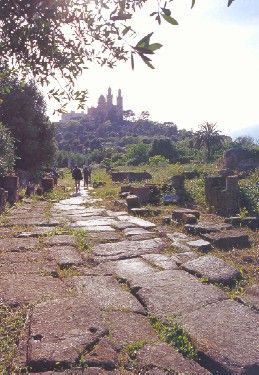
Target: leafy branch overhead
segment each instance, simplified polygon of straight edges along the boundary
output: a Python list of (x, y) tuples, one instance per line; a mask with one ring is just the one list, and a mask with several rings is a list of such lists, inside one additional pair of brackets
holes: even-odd
[[(170, 0), (162, 4), (159, 0), (97, 0), (93, 1), (75, 0), (54, 0), (42, 1), (0, 0), (0, 67), (16, 68), (25, 78), (28, 74), (34, 76), (41, 85), (48, 85), (55, 79), (64, 86), (54, 90), (50, 95), (60, 100), (60, 97), (65, 97), (69, 100), (76, 99), (81, 103), (86, 99), (87, 92), (74, 92), (74, 84), (76, 79), (93, 62), (113, 68), (117, 62), (126, 61), (131, 55), (131, 62), (134, 67), (134, 55), (138, 55), (149, 67), (153, 68), (150, 56), (161, 47), (160, 43), (150, 43), (151, 33), (142, 38), (136, 45), (132, 39), (137, 37), (138, 30), (133, 30), (133, 16), (139, 12), (146, 2), (153, 3), (155, 10), (151, 15), (152, 19), (160, 24), (164, 22), (174, 25), (179, 24), (173, 15), (173, 9), (174, 3)], [(187, 0), (193, 8), (197, 0)], [(231, 6), (232, 0), (226, 5)]]

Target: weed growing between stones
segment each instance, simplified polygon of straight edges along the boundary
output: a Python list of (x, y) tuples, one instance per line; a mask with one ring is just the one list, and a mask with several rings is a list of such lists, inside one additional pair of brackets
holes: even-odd
[(25, 324), (27, 309), (23, 307), (15, 309), (13, 309), (2, 304), (0, 304), (0, 374), (11, 374), (13, 370), (12, 362), (15, 355), (16, 349), (18, 343), (18, 339)]
[(86, 252), (90, 253), (92, 249), (92, 245), (89, 240), (87, 233), (85, 230), (76, 229), (72, 231), (73, 236), (74, 235), (76, 242), (76, 246), (79, 251)]
[(143, 340), (139, 340), (134, 342), (133, 342), (129, 344), (125, 347), (124, 352), (128, 354), (129, 355), (131, 359), (135, 359), (136, 356), (138, 351), (144, 347), (147, 343), (147, 341)]
[(55, 271), (55, 275), (52, 271), (51, 275), (54, 277), (57, 277), (63, 279), (63, 278), (67, 278), (75, 276), (81, 276), (83, 275), (81, 271), (77, 269), (73, 266), (69, 266), (63, 267), (58, 266), (57, 270)]
[(161, 340), (171, 345), (177, 349), (181, 353), (185, 356), (192, 359), (197, 359), (197, 350), (191, 342), (189, 337), (182, 327), (171, 318), (167, 320), (166, 324), (154, 316), (149, 316), (151, 324), (155, 330), (158, 334), (160, 339)]

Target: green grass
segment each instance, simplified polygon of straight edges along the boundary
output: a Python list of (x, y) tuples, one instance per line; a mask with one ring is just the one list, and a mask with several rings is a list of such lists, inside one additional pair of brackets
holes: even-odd
[(160, 320), (154, 316), (150, 316), (150, 320), (151, 324), (155, 330), (158, 334), (160, 339), (161, 340), (176, 348), (177, 350), (185, 356), (192, 359), (197, 359), (197, 351), (191, 341), (188, 335), (180, 325), (171, 318), (167, 320), (167, 325)]
[(13, 373), (13, 367), (12, 362), (15, 355), (18, 341), (18, 339), (25, 324), (27, 310), (23, 307), (15, 309), (13, 309), (2, 304), (0, 304), (0, 360), (0, 373), (4, 375)]

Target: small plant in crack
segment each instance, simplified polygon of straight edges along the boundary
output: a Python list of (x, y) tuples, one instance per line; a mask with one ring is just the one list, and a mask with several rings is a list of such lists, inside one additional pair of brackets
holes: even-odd
[(160, 339), (165, 342), (175, 347), (179, 352), (188, 357), (192, 359), (197, 359), (197, 351), (190, 339), (188, 335), (180, 325), (171, 318), (167, 319), (167, 323), (164, 323), (155, 316), (149, 316), (151, 324), (155, 330), (158, 334)]

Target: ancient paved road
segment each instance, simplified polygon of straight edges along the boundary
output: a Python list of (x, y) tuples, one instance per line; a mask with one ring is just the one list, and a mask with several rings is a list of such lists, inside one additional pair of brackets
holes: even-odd
[[(54, 374), (57, 368), (60, 374), (154, 374), (216, 374), (223, 375), (236, 374), (259, 375), (259, 314), (249, 307), (227, 298), (223, 291), (211, 283), (202, 283), (193, 273), (205, 276), (212, 282), (220, 280), (226, 281), (237, 276), (236, 270), (210, 257), (202, 259), (195, 253), (178, 253), (170, 255), (164, 251), (168, 244), (153, 224), (147, 221), (130, 216), (125, 212), (112, 212), (101, 207), (95, 207), (95, 200), (83, 190), (80, 196), (72, 197), (54, 205), (49, 216), (46, 202), (28, 203), (14, 210), (5, 225), (0, 227), (0, 302), (15, 307), (28, 304), (28, 315), (25, 328), (21, 335), (15, 362), (17, 366), (28, 367), (31, 373)], [(156, 316), (162, 323), (173, 317), (188, 333), (199, 353), (199, 363), (184, 357), (171, 346), (161, 341), (150, 323), (149, 316)], [(80, 250), (76, 245), (75, 235), (54, 229), (58, 227), (86, 230), (92, 245), (87, 251)]]

